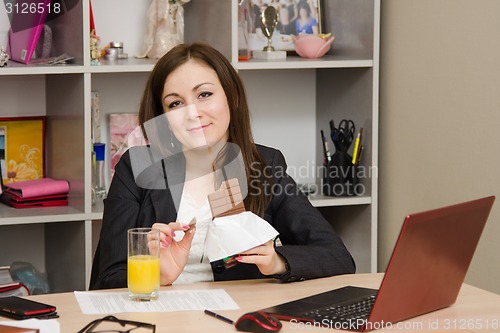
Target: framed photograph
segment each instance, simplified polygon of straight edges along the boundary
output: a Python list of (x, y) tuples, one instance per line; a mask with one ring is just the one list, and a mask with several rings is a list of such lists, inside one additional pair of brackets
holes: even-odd
[(36, 179), (45, 177), (45, 138), (46, 120), (45, 116), (34, 116), (32, 117), (16, 117), (10, 118), (0, 117), (0, 161), (3, 183), (7, 184), (20, 181)]
[(269, 6), (274, 6), (278, 13), (278, 23), (272, 37), (272, 45), (277, 50), (294, 51), (292, 35), (307, 34), (318, 34), (322, 33), (321, 10), (321, 0), (251, 0), (252, 5), (251, 16), (253, 19), (253, 31), (250, 35), (249, 40), (250, 50), (262, 50), (267, 44), (267, 39), (263, 34), (260, 27), (260, 23), (261, 13)]
[(128, 143), (128, 138), (131, 132), (138, 127), (138, 117), (137, 113), (129, 114), (131, 113), (118, 113), (109, 115), (109, 123), (110, 157), (111, 178), (113, 176), (116, 165), (125, 151), (129, 148)]

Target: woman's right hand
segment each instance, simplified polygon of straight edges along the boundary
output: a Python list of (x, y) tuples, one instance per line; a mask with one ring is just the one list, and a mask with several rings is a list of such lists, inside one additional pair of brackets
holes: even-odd
[[(183, 270), (187, 262), (192, 241), (196, 230), (195, 226), (190, 227), (189, 225), (183, 224), (176, 222), (172, 222), (167, 224), (163, 223), (157, 223), (153, 224), (152, 228), (160, 231), (160, 285), (167, 285), (171, 284), (176, 280)], [(176, 230), (178, 232), (185, 232), (184, 236), (179, 242), (174, 239)]]

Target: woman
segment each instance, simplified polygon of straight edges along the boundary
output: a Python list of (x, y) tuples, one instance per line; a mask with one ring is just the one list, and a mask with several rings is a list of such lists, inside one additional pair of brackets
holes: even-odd
[(283, 34), (294, 35), (297, 33), (296, 30), (295, 21), (298, 16), (297, 5), (296, 0), (287, 0), (286, 4), (283, 5), (280, 14), (280, 18), (281, 28), (280, 32)]
[(318, 20), (312, 15), (311, 5), (306, 2), (299, 2), (298, 6), (299, 16), (296, 20), (296, 30), (298, 34), (319, 34), (319, 27)]
[[(287, 282), (355, 272), (355, 265), (351, 256), (331, 226), (300, 192), (295, 182), (286, 173), (286, 164), (283, 156), (278, 150), (254, 144), (250, 128), (250, 117), (243, 84), (230, 62), (220, 53), (208, 45), (196, 43), (178, 45), (160, 59), (151, 73), (145, 88), (139, 112), (139, 122), (150, 147), (132, 147), (124, 154), (118, 164), (106, 199), (100, 240), (94, 259), (90, 289), (127, 287), (127, 229), (137, 227), (152, 227), (161, 231), (161, 284), (273, 277), (283, 282)], [(238, 157), (242, 160), (240, 183), (247, 193), (244, 201), (246, 209), (262, 217), (279, 232), (279, 240), (271, 241), (239, 254), (236, 259), (240, 264), (226, 269), (221, 261), (209, 262), (204, 253), (204, 241), (212, 218), (206, 196), (218, 189), (220, 182), (233, 176), (224, 174)], [(188, 223), (194, 216), (197, 220), (196, 227), (189, 229)], [(153, 161), (142, 165), (141, 157)]]

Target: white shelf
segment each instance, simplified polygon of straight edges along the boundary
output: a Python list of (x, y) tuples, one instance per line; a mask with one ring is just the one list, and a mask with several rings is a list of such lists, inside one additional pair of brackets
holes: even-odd
[(101, 60), (101, 65), (95, 66), (90, 66), (85, 69), (91, 73), (113, 73), (136, 72), (148, 72), (152, 70), (157, 61), (156, 59), (142, 58), (133, 58), (121, 59), (111, 62), (105, 60)]
[(77, 221), (83, 221), (88, 219), (88, 215), (70, 206), (56, 207), (32, 208), (17, 209), (15, 208), (2, 205), (0, 215), (0, 226), (11, 225), (46, 223), (58, 222)]
[(343, 206), (364, 205), (368, 205), (372, 203), (372, 198), (367, 196), (355, 197), (334, 197), (319, 195), (313, 195), (308, 197), (313, 206), (318, 207), (324, 207)]
[(306, 59), (295, 56), (288, 56), (286, 60), (273, 61), (269, 61), (252, 59), (245, 62), (241, 61), (235, 64), (235, 67), (240, 70), (252, 70), (275, 69), (294, 69), (301, 68), (299, 69), (324, 68), (344, 68), (373, 67), (373, 60), (367, 59), (340, 59), (330, 56), (319, 60), (317, 59)]
[(26, 65), (22, 64), (12, 61), (8, 61), (8, 64), (0, 69), (0, 76), (15, 75), (33, 75), (56, 74), (81, 74), (85, 72), (84, 66), (80, 65), (74, 65), (70, 64), (49, 66)]

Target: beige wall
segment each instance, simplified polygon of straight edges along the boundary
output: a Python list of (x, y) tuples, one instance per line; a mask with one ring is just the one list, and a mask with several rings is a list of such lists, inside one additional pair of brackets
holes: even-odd
[[(500, 195), (500, 0), (381, 0), (380, 140), (379, 193), (379, 270), (384, 272), (405, 214), (489, 195)], [(500, 198), (497, 199), (466, 279), (467, 283), (500, 293)]]

